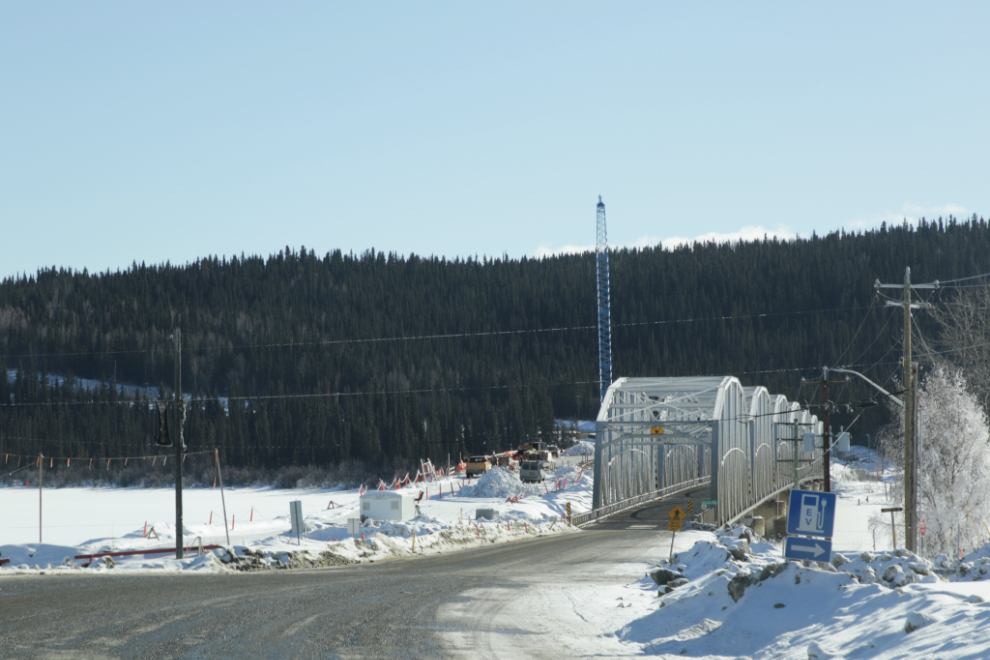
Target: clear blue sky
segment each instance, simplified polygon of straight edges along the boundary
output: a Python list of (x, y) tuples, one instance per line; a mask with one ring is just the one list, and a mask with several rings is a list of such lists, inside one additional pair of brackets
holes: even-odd
[(133, 261), (186, 263), (204, 255), (271, 254), (286, 246), (361, 252), (369, 248), (406, 254), (522, 256), (593, 244), (596, 196), (605, 196), (612, 245), (636, 245), (679, 237), (777, 231), (784, 235), (870, 227), (905, 216), (990, 215), (990, 3), (718, 3), (604, 2), (148, 3), (8, 2), (0, 6), (0, 278), (53, 265), (100, 271), (125, 267)]

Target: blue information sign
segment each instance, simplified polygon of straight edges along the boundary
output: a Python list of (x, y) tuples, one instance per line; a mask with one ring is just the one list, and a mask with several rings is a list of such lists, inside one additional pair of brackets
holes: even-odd
[(832, 542), (816, 538), (787, 537), (785, 540), (784, 556), (788, 559), (801, 560), (809, 560), (823, 562), (830, 561)]
[(834, 493), (830, 493), (814, 491), (791, 490), (788, 514), (787, 534), (829, 538), (833, 537), (833, 531), (837, 497)]

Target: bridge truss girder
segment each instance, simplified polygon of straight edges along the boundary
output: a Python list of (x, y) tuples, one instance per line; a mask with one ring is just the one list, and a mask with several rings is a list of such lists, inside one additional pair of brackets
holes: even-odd
[(593, 507), (597, 509), (684, 483), (710, 477), (711, 499), (717, 501), (717, 523), (735, 519), (793, 479), (793, 468), (781, 461), (792, 461), (791, 449), (797, 445), (800, 460), (810, 461), (800, 474), (801, 480), (814, 476), (816, 456), (802, 455), (800, 445), (778, 434), (778, 427), (797, 424), (820, 435), (820, 422), (781, 396), (773, 397), (763, 388), (745, 388), (733, 377), (713, 378), (658, 378), (618, 379), (608, 390), (596, 423), (595, 485)]

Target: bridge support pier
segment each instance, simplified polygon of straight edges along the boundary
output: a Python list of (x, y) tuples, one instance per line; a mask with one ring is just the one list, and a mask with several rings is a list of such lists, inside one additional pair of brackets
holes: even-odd
[[(789, 499), (790, 495), (789, 491), (783, 491), (771, 499), (754, 508), (747, 517), (752, 519), (752, 526), (755, 532), (761, 536), (766, 537), (782, 536), (786, 535), (786, 525)], [(756, 529), (758, 519), (763, 528), (762, 532)]]

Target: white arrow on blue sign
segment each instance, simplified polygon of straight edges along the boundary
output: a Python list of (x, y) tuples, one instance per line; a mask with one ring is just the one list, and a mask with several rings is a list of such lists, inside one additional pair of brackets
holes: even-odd
[(792, 490), (790, 496), (787, 526), (787, 534), (831, 538), (833, 534), (837, 497), (834, 493), (798, 490)]
[(798, 560), (809, 560), (823, 562), (830, 561), (832, 542), (814, 538), (787, 537), (785, 540), (784, 554), (785, 558)]

